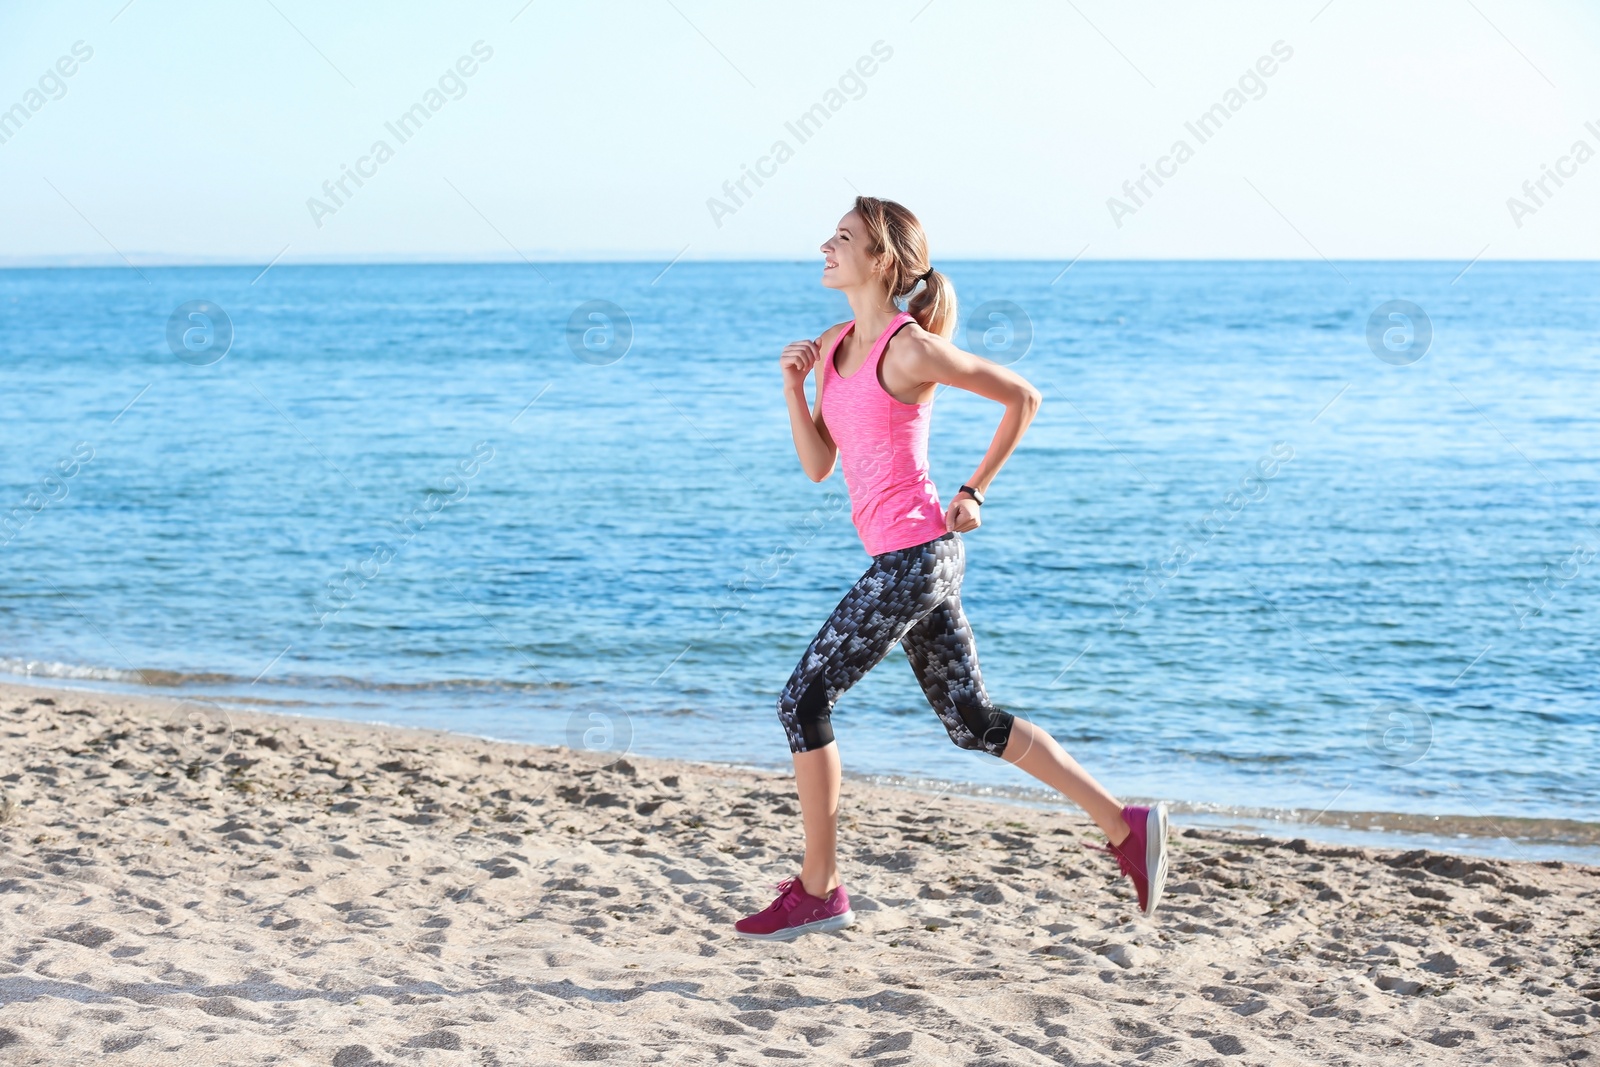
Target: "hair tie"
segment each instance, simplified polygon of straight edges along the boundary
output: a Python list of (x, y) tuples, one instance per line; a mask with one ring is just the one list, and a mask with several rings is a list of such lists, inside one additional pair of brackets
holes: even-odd
[(935, 271), (930, 266), (929, 270), (918, 276), (918, 281), (926, 282)]

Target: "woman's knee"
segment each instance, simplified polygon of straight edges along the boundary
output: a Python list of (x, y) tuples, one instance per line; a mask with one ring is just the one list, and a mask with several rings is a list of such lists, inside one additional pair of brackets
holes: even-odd
[(827, 687), (821, 675), (809, 679), (795, 678), (784, 689), (778, 700), (777, 707), (778, 716), (787, 734), (791, 752), (811, 751), (825, 746), (834, 740), (831, 724), (831, 705), (827, 697)]
[(997, 756), (1002, 756), (1009, 741), (1015, 717), (1009, 713), (986, 703), (982, 704), (961, 703), (955, 706), (966, 729), (949, 731), (952, 741), (960, 748), (975, 751), (984, 751)]

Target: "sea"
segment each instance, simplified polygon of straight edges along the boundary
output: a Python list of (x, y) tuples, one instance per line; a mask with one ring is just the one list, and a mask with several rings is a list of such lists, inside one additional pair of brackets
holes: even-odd
[[(854, 529), (842, 474), (810, 482), (794, 448), (777, 359), (784, 346), (851, 317), (814, 262), (671, 262), (0, 269), (0, 673), (38, 684), (175, 695), (221, 716), (236, 708), (406, 725), (587, 750), (776, 768), (790, 766), (775, 700), (809, 640), (870, 561)], [(961, 300), (955, 343), (1026, 378), (1045, 399), (966, 538), (965, 604), (993, 702), (1046, 728), (1116, 796), (1169, 801), (1175, 822), (1336, 841), (1600, 864), (1600, 264), (1577, 262), (941, 261)], [(834, 707), (846, 772), (942, 796), (957, 790), (1033, 805), (1061, 803), (1005, 761), (953, 747), (897, 647)], [(945, 503), (983, 459), (1005, 409), (982, 395), (944, 386), (934, 400), (930, 471)]]

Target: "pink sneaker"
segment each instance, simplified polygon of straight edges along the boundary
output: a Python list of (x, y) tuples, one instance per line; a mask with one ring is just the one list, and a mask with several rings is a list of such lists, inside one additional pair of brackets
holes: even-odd
[(854, 917), (845, 888), (842, 884), (831, 891), (825, 899), (813, 896), (806, 892), (798, 876), (779, 883), (776, 887), (781, 893), (765, 910), (735, 922), (735, 933), (744, 938), (773, 941), (787, 941), (807, 933), (837, 930), (853, 925)]
[(1168, 869), (1167, 834), (1168, 830), (1167, 809), (1164, 802), (1159, 802), (1153, 807), (1128, 805), (1122, 809), (1122, 815), (1131, 831), (1119, 846), (1086, 844), (1086, 847), (1102, 850), (1116, 857), (1121, 871), (1134, 882), (1141, 914), (1151, 916), (1160, 902)]

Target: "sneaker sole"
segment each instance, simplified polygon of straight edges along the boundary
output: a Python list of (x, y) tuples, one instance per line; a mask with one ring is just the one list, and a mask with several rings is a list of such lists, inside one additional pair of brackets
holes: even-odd
[(1168, 871), (1168, 856), (1167, 843), (1168, 829), (1167, 808), (1165, 802), (1159, 802), (1148, 811), (1146, 819), (1146, 871), (1149, 879), (1148, 904), (1142, 913), (1146, 916), (1152, 915), (1159, 904)]
[(748, 933), (734, 929), (735, 936), (747, 939), (765, 941), (788, 941), (808, 933), (840, 930), (853, 925), (855, 920), (853, 909), (839, 915), (766, 934)]

